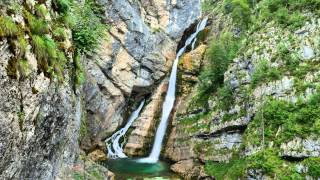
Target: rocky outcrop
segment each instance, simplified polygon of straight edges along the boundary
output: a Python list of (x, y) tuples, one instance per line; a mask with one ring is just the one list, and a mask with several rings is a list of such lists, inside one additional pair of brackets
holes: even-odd
[[(127, 114), (129, 98), (140, 98), (151, 93), (164, 77), (170, 68), (172, 61), (175, 57), (177, 42), (183, 34), (184, 30), (190, 26), (200, 15), (200, 3), (198, 0), (186, 1), (135, 1), (117, 0), (111, 1), (99, 0), (98, 3), (102, 7), (105, 12), (104, 21), (111, 26), (108, 35), (109, 39), (102, 41), (99, 50), (96, 51), (84, 61), (86, 70), (87, 81), (84, 87), (86, 107), (86, 116), (88, 127), (88, 132), (81, 142), (82, 149), (90, 150), (98, 146), (103, 146), (103, 140), (118, 128), (123, 122), (123, 116)], [(130, 140), (130, 144), (136, 142)]]

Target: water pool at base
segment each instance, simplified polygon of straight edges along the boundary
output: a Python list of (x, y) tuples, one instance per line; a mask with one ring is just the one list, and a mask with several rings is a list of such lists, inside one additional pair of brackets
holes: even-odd
[(156, 163), (145, 163), (137, 162), (138, 159), (120, 158), (122, 159), (114, 159), (108, 160), (104, 163), (107, 168), (114, 173), (116, 177), (114, 178), (117, 180), (126, 180), (131, 179), (138, 180), (157, 179), (161, 179), (180, 180), (180, 178), (170, 170), (170, 166), (167, 162), (160, 161)]

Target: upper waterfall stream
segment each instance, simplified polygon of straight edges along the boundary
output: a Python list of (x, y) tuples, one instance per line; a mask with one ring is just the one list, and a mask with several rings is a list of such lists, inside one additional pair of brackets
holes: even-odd
[(151, 153), (148, 157), (140, 159), (139, 162), (150, 163), (156, 163), (159, 159), (160, 156), (162, 143), (164, 138), (168, 122), (169, 117), (174, 105), (175, 100), (176, 84), (177, 74), (177, 70), (178, 62), (180, 57), (185, 51), (187, 47), (191, 44), (192, 44), (192, 48), (194, 48), (196, 37), (200, 31), (202, 31), (205, 27), (207, 23), (208, 18), (206, 16), (197, 26), (196, 32), (193, 33), (186, 41), (184, 47), (181, 48), (178, 52), (174, 61), (171, 72), (169, 81), (169, 85), (168, 89), (162, 109), (162, 113), (160, 123), (157, 129), (154, 142)]

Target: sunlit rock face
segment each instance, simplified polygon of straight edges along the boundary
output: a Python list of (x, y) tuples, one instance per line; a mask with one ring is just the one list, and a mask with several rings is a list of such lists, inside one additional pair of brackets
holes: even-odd
[(86, 116), (88, 127), (88, 134), (81, 140), (81, 146), (86, 150), (90, 150), (97, 146), (103, 146), (102, 140), (111, 135), (123, 122), (123, 116), (127, 111), (128, 99), (143, 96), (147, 94), (151, 94), (160, 83), (169, 70), (174, 59), (178, 42), (187, 28), (199, 18), (200, 14), (200, 2), (197, 0), (170, 1), (148, 0), (135, 1), (119, 0), (108, 1), (102, 0), (97, 1), (103, 8), (105, 12), (104, 20), (110, 27), (107, 40), (101, 40), (100, 48), (93, 53), (84, 60), (86, 71), (87, 81), (84, 87), (86, 106)]

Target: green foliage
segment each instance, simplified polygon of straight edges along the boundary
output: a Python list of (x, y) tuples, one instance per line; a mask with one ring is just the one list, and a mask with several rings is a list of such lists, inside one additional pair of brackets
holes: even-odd
[(261, 4), (257, 10), (261, 19), (266, 21), (275, 20), (276, 22), (284, 27), (288, 27), (292, 29), (293, 30), (303, 25), (307, 18), (302, 15), (302, 11), (305, 9), (312, 9), (317, 7), (318, 6), (316, 2), (314, 1), (320, 1), (318, 0), (289, 0), (285, 1), (281, 0), (262, 0)]
[(68, 13), (66, 12), (70, 11), (72, 4), (73, 1), (69, 0), (54, 0), (54, 3), (59, 12), (64, 13)]
[(18, 55), (20, 59), (24, 54), (25, 54), (27, 46), (28, 46), (28, 42), (26, 40), (24, 36), (20, 35), (19, 35), (17, 40), (17, 44), (20, 51), (19, 55)]
[(264, 82), (272, 81), (275, 80), (279, 80), (281, 77), (281, 73), (277, 68), (273, 67), (271, 67), (270, 63), (266, 60), (261, 60), (254, 71), (252, 75), (251, 86), (253, 88)]
[(201, 73), (199, 77), (200, 85), (200, 89), (199, 87), (201, 97), (205, 97), (216, 91), (223, 83), (224, 78), (224, 74), (232, 60), (235, 57), (240, 46), (239, 39), (234, 38), (231, 33), (225, 31), (220, 37), (216, 39), (211, 41), (206, 56), (208, 63), (204, 69)]
[[(272, 99), (268, 101), (263, 105), (255, 116), (253, 121), (249, 125), (245, 133), (244, 139), (246, 144), (253, 144), (261, 146), (262, 136), (264, 135), (266, 143), (270, 142), (274, 142), (278, 146), (282, 143), (291, 140), (295, 137), (305, 138), (313, 134), (319, 134), (320, 130), (320, 109), (318, 108), (320, 104), (320, 93), (318, 92), (310, 98), (304, 101), (300, 100), (298, 102), (294, 103), (289, 102), (281, 100), (276, 100)], [(262, 126), (264, 123), (264, 129)]]
[(315, 178), (319, 178), (320, 176), (320, 158), (318, 157), (316, 158), (307, 158), (307, 159), (303, 161), (303, 163), (308, 169), (308, 174)]
[(0, 37), (12, 36), (17, 35), (18, 31), (19, 33), (19, 29), (18, 27), (12, 19), (11, 17), (5, 16), (0, 16)]
[(35, 53), (37, 57), (38, 63), (39, 68), (45, 73), (46, 73), (52, 77), (56, 76), (60, 80), (64, 79), (63, 78), (62, 72), (67, 60), (63, 52), (61, 52), (58, 48), (56, 44), (52, 39), (48, 37), (44, 37), (36, 35), (35, 34), (32, 38), (32, 43), (34, 50)]
[(17, 67), (21, 77), (25, 77), (30, 76), (28, 75), (32, 72), (31, 67), (27, 60), (23, 59), (20, 59), (18, 62)]
[(42, 18), (37, 18), (32, 15), (32, 14), (25, 10), (24, 13), (29, 25), (31, 33), (39, 35), (48, 34), (50, 29), (49, 27), (49, 23), (47, 22)]
[(48, 14), (48, 11), (45, 5), (43, 4), (39, 4), (35, 6), (36, 14), (37, 16), (41, 18), (45, 18)]
[(226, 3), (225, 8), (227, 12), (231, 12), (231, 17), (232, 15), (233, 22), (241, 26), (246, 28), (249, 24), (251, 21), (251, 11), (250, 9), (248, 0), (226, 0)]
[(246, 161), (243, 159), (232, 159), (230, 162), (226, 163), (209, 162), (205, 164), (205, 171), (207, 174), (215, 177), (215, 179), (220, 180), (234, 180), (239, 178), (243, 178), (243, 177), (245, 173), (246, 165)]
[(77, 9), (76, 14), (80, 16), (79, 17), (75, 25), (72, 29), (72, 33), (74, 42), (77, 48), (78, 49), (82, 52), (88, 52), (96, 48), (100, 39), (104, 37), (105, 37), (106, 26), (105, 25), (101, 23), (100, 19), (95, 13), (93, 10), (93, 5), (89, 2), (84, 5), (84, 7)]
[(232, 105), (233, 105), (234, 101), (233, 93), (230, 85), (229, 84), (225, 84), (223, 87), (219, 88), (218, 88), (217, 92), (218, 102), (218, 107), (221, 109), (226, 111), (229, 110)]
[(201, 6), (202, 12), (207, 13), (211, 12), (213, 10), (215, 3), (213, 0), (204, 0), (202, 1), (201, 2)]
[(66, 33), (64, 28), (60, 27), (56, 27), (53, 31), (53, 36), (56, 40), (61, 41), (65, 40), (66, 38)]
[(76, 85), (80, 85), (85, 81), (85, 77), (83, 67), (81, 63), (80, 56), (80, 52), (77, 51), (75, 54), (74, 63), (75, 71), (74, 75), (75, 73), (75, 83)]

